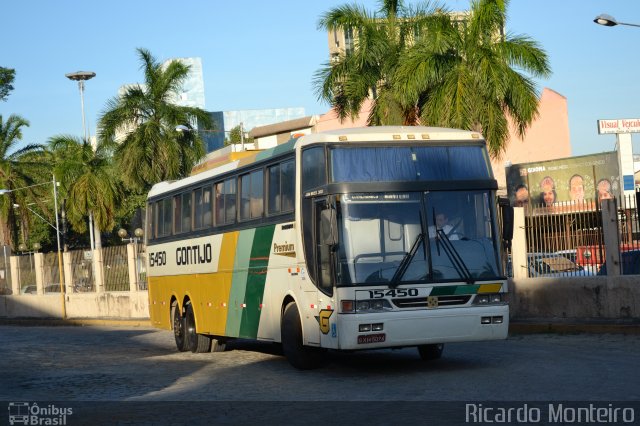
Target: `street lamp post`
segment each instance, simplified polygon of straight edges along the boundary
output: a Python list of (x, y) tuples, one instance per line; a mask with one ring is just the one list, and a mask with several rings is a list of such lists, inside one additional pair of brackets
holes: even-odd
[(626, 23), (617, 21), (613, 16), (606, 14), (599, 14), (593, 21), (597, 24), (610, 27), (620, 25), (627, 26), (640, 27), (640, 25), (638, 24)]
[[(83, 131), (83, 136), (86, 141), (90, 140), (87, 130), (85, 117), (84, 100), (84, 82), (91, 79), (96, 76), (96, 72), (86, 71), (77, 71), (77, 72), (65, 74), (65, 76), (71, 80), (78, 82), (79, 92), (80, 90), (81, 104), (82, 121)], [(93, 251), (96, 247), (94, 233), (93, 216), (92, 212), (89, 212), (89, 220), (90, 242), (91, 248)]]
[[(60, 231), (58, 217), (57, 188), (57, 182), (54, 174), (52, 180), (52, 181), (31, 185), (29, 186), (11, 189), (0, 189), (0, 195), (6, 194), (20, 190), (49, 184), (53, 184), (54, 207), (56, 219), (55, 226), (41, 216), (34, 212), (39, 218), (43, 220), (56, 231), (57, 247), (58, 259), (61, 302), (61, 315), (63, 319), (66, 319), (65, 288), (64, 289), (63, 269), (60, 236)], [(27, 209), (31, 210), (27, 205)]]

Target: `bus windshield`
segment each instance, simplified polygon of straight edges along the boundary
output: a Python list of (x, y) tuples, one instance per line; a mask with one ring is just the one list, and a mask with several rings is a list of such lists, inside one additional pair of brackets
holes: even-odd
[(343, 195), (340, 199), (338, 261), (338, 285), (371, 284), (391, 284), (464, 281), (469, 282), (487, 279), (497, 279), (501, 276), (495, 229), (495, 216), (491, 192), (484, 190), (468, 191), (444, 191), (356, 194)]

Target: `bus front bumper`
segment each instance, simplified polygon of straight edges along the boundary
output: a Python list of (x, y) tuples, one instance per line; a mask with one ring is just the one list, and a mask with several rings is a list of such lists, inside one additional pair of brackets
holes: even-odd
[(497, 305), (495, 306), (457, 308), (359, 314), (340, 314), (338, 318), (338, 350), (353, 350), (400, 347), (440, 343), (505, 339), (508, 333), (509, 319), (509, 305)]

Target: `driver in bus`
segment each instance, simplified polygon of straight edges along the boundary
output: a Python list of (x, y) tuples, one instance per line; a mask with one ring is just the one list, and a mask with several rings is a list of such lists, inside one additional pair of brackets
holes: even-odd
[(436, 213), (435, 220), (435, 228), (432, 224), (428, 228), (429, 238), (436, 238), (436, 230), (442, 230), (447, 237), (451, 240), (457, 240), (461, 238), (452, 225), (448, 224), (450, 223), (446, 214), (442, 212)]

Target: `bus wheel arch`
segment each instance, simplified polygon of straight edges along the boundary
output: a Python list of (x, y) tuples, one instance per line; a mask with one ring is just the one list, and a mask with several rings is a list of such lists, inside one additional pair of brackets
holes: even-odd
[(319, 348), (311, 347), (303, 345), (303, 332), (302, 323), (298, 307), (295, 301), (292, 300), (284, 306), (281, 321), (281, 333), (282, 349), (285, 356), (291, 365), (298, 369), (305, 370), (322, 367), (326, 350)]

